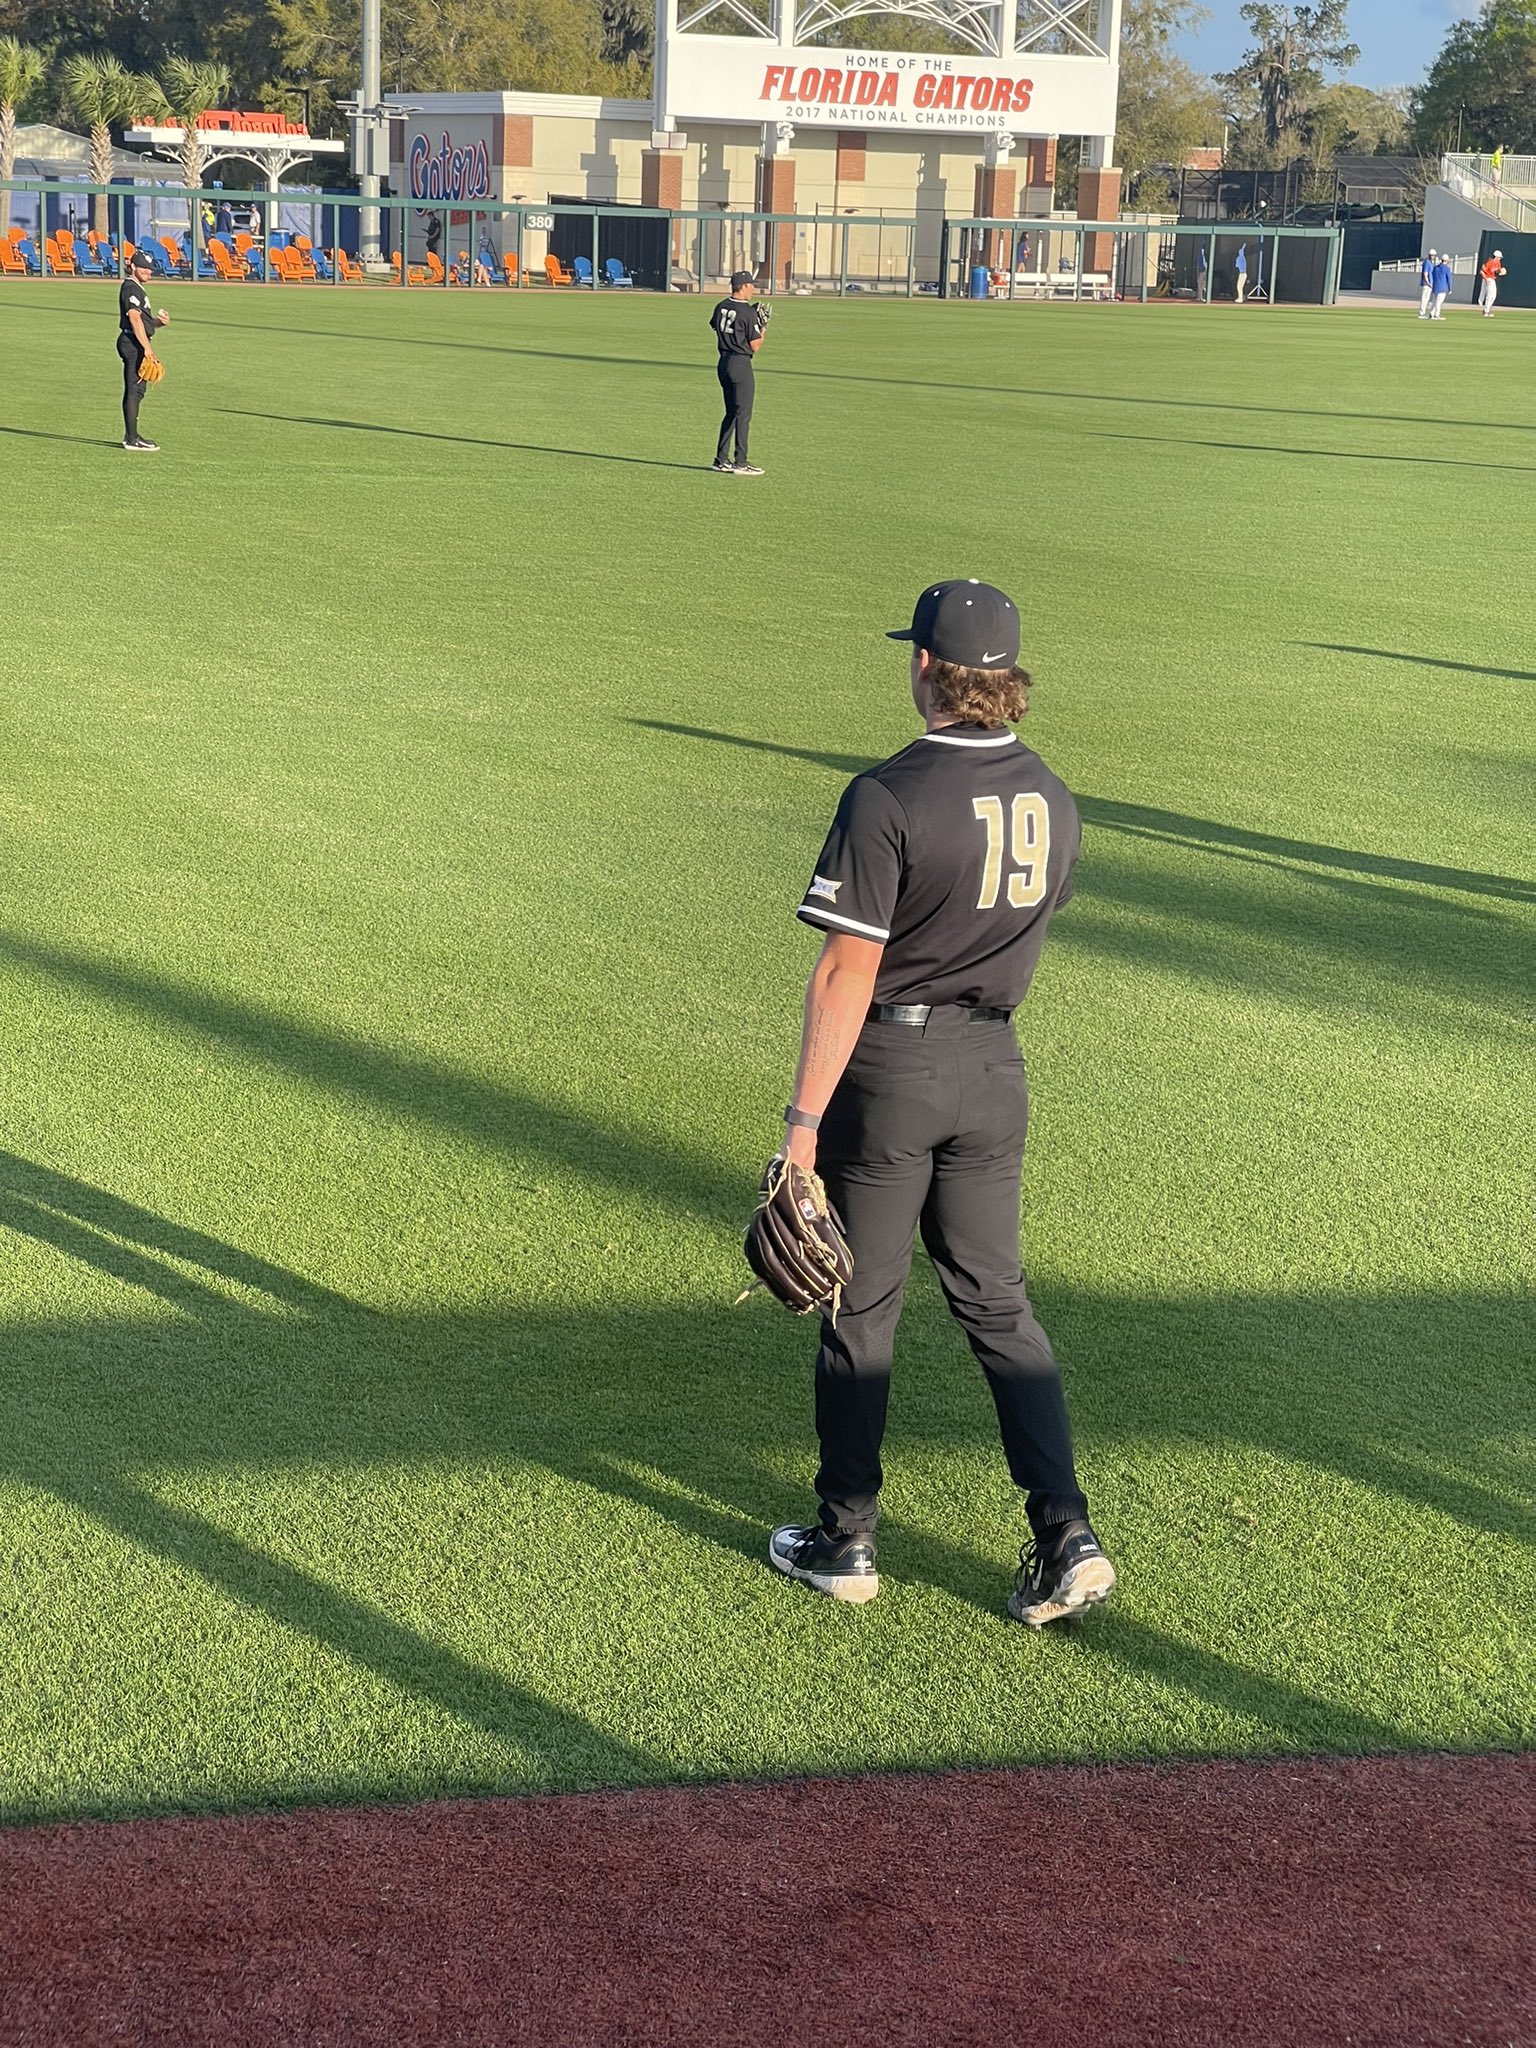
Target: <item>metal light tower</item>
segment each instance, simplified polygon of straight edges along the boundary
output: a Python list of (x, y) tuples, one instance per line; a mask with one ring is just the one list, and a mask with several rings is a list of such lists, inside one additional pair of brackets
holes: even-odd
[(360, 84), (356, 100), (340, 102), (351, 118), (353, 144), (352, 165), (358, 176), (362, 202), (359, 221), (359, 256), (365, 270), (383, 270), (380, 208), (366, 202), (379, 200), (382, 182), (388, 171), (388, 112), (382, 103), (381, 48), (381, 0), (362, 0), (361, 27)]

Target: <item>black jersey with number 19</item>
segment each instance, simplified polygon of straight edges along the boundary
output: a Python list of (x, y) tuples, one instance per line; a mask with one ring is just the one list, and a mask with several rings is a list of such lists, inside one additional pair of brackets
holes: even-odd
[(849, 932), (885, 945), (873, 997), (879, 1003), (959, 1004), (1013, 1009), (1027, 992), (1053, 911), (1072, 894), (1072, 872), (1080, 849), (1080, 820), (1066, 786), (1007, 728), (957, 725), (926, 733), (889, 760), (857, 777), (847, 788), (797, 916), (830, 932)]

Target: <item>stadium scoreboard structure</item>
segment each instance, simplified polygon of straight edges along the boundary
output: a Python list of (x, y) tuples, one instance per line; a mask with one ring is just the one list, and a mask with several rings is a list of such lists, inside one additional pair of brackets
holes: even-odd
[[(925, 271), (937, 265), (944, 217), (1044, 219), (1056, 209), (1056, 144), (1062, 134), (1083, 138), (1075, 211), (1088, 222), (1118, 219), (1121, 177), (1113, 167), (1121, 0), (658, 0), (654, 92), (649, 99), (491, 92), (387, 94), (391, 191), (422, 204), (634, 205), (675, 215), (714, 209), (793, 218), (917, 219), (916, 258)], [(840, 44), (837, 31), (883, 16), (931, 26), (937, 50), (888, 50)], [(816, 266), (805, 237), (785, 225), (756, 256), (764, 283), (784, 289)]]
[[(1082, 135), (1088, 162), (1100, 168), (1111, 160), (1118, 88), (1119, 0), (1095, 8), (1093, 30), (1083, 25), (1092, 0), (803, 0), (773, 0), (772, 12), (760, 18), (738, 0), (657, 0), (656, 106), (658, 139), (674, 133), (680, 121), (695, 119), (982, 136), (994, 140)], [(930, 23), (969, 48), (961, 55), (840, 47), (826, 35), (854, 18), (897, 15)]]

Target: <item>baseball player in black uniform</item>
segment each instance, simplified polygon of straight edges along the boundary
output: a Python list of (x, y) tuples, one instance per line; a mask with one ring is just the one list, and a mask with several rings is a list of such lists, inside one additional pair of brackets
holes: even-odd
[(739, 269), (731, 276), (731, 296), (718, 302), (709, 321), (718, 347), (718, 371), (726, 409), (713, 465), (716, 472), (744, 476), (760, 476), (764, 471), (749, 461), (748, 439), (755, 392), (753, 358), (761, 346), (768, 323), (767, 308), (753, 304), (754, 281), (751, 272)]
[(116, 346), (123, 365), (123, 391), (124, 449), (130, 452), (158, 452), (158, 445), (140, 436), (138, 429), (139, 408), (147, 387), (141, 373), (146, 358), (154, 359), (152, 336), (170, 320), (167, 312), (152, 313), (146, 287), (153, 268), (143, 253), (137, 250), (129, 260), (129, 276), (122, 285), (119, 298), (120, 328)]
[(1108, 1598), (1116, 1576), (1087, 1518), (1057, 1362), (1027, 1298), (1019, 1247), (1021, 1171), (1027, 1121), (1026, 1075), (1009, 1020), (1027, 992), (1053, 912), (1070, 896), (1081, 827), (1070, 791), (1008, 727), (1028, 706), (1017, 609), (1001, 591), (972, 580), (930, 585), (918, 599), (910, 628), (889, 636), (912, 643), (911, 689), (926, 730), (914, 743), (848, 785), (797, 916), (828, 934), (807, 991), (801, 1058), (786, 1120), (788, 1157), (820, 1173), (845, 1226), (855, 1266), (835, 1321), (824, 1317), (816, 1366), (819, 1521), (774, 1530), (769, 1555), (777, 1570), (839, 1600), (864, 1601), (878, 1594), (875, 1533), (893, 1340), (918, 1230), (949, 1302), (990, 1384), (1011, 1476), (1024, 1493), (1032, 1533), (1007, 1613), (1036, 1627)]

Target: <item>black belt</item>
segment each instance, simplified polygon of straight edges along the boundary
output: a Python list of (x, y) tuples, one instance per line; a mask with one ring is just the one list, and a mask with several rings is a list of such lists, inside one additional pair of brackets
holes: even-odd
[(902, 1004), (875, 1004), (868, 1009), (866, 1021), (901, 1025), (917, 1028), (924, 1028), (936, 1011), (961, 1016), (966, 1023), (1007, 1022), (1011, 1017), (1011, 1010), (986, 1006)]

